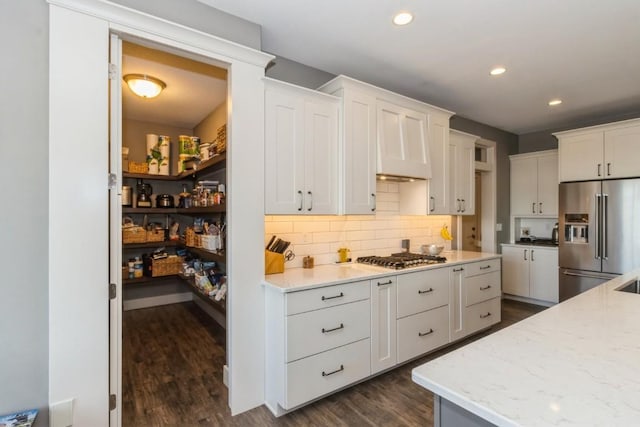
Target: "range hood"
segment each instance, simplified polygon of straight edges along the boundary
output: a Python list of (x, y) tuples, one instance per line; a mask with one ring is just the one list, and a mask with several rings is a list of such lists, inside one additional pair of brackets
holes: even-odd
[(422, 181), (426, 181), (426, 178), (423, 177), (419, 178), (399, 175), (383, 174), (380, 173), (376, 175), (376, 181), (393, 182), (409, 182)]

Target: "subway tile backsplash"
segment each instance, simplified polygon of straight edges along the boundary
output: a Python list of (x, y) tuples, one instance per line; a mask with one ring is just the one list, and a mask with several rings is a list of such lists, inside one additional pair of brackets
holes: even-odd
[(297, 215), (293, 216), (265, 216), (265, 246), (272, 235), (292, 242), (291, 248), (296, 255), (295, 259), (287, 263), (286, 267), (302, 267), (302, 257), (309, 255), (314, 257), (316, 265), (335, 263), (338, 259), (337, 248), (346, 247), (350, 249), (350, 256), (354, 261), (358, 256), (375, 255), (383, 256), (402, 251), (401, 239), (411, 239), (411, 252), (420, 252), (420, 245), (434, 243), (445, 245), (445, 249), (450, 249), (450, 243), (443, 240), (440, 235), (440, 230), (444, 224), (451, 226), (451, 216), (399, 216), (399, 193), (398, 184), (377, 182), (377, 210), (376, 215), (316, 216)]

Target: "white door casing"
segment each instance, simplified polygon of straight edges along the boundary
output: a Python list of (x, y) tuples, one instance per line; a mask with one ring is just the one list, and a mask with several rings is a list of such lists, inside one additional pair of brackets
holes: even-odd
[[(229, 404), (234, 415), (264, 403), (264, 331), (255, 324), (264, 314), (264, 296), (259, 284), (263, 278), (264, 264), (262, 241), (254, 238), (264, 234), (263, 199), (254, 196), (261, 193), (264, 174), (263, 155), (264, 125), (264, 68), (273, 56), (229, 42), (208, 34), (112, 3), (95, 0), (50, 0), (50, 118), (49, 199), (53, 201), (49, 213), (49, 273), (50, 295), (49, 305), (50, 403), (74, 398), (73, 417), (74, 425), (104, 426), (109, 424), (108, 402), (109, 384), (109, 323), (108, 319), (109, 247), (107, 180), (109, 168), (108, 156), (108, 88), (109, 36), (111, 31), (134, 41), (143, 40), (183, 56), (202, 58), (229, 69), (229, 97), (234, 100), (229, 114), (227, 131), (229, 142), (227, 158), (229, 196), (227, 200), (228, 230), (227, 270), (230, 283), (228, 307)], [(80, 248), (91, 256), (83, 257), (82, 262), (68, 256), (69, 248)], [(74, 191), (68, 191), (73, 182)]]

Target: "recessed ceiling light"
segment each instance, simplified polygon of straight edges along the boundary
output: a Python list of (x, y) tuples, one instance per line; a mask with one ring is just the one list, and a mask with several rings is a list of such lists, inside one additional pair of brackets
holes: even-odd
[(400, 12), (394, 16), (393, 21), (394, 24), (401, 26), (409, 24), (413, 20), (413, 16), (411, 13), (407, 12)]
[(558, 105), (562, 103), (562, 100), (560, 99), (554, 99), (548, 102), (549, 107), (550, 106), (554, 106)]
[(491, 75), (494, 76), (500, 75), (506, 72), (506, 68), (502, 67), (494, 67), (490, 72)]

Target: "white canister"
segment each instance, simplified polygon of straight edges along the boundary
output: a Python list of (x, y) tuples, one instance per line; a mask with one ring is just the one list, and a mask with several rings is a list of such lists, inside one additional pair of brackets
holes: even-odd
[(148, 157), (152, 157), (153, 153), (154, 150), (157, 149), (158, 143), (158, 135), (154, 134), (146, 134), (146, 156)]
[(169, 159), (170, 155), (170, 136), (160, 135), (158, 141), (161, 158), (164, 158)]
[(153, 158), (152, 157), (149, 161), (149, 174), (154, 175), (158, 175), (159, 173), (159, 163), (157, 159)]
[(200, 145), (200, 159), (203, 161), (208, 160), (210, 157), (210, 148), (211, 144), (209, 143), (204, 143)]
[(168, 157), (165, 157), (160, 160), (159, 166), (158, 170), (160, 175), (169, 175), (169, 161)]

